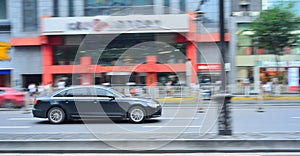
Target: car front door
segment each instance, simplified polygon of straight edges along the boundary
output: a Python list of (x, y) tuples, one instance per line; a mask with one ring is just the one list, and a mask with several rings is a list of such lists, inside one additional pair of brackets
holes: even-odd
[(124, 116), (124, 111), (116, 100), (116, 95), (115, 95), (109, 91), (105, 89), (101, 88), (96, 88), (96, 93), (98, 101), (101, 107), (107, 116), (108, 117), (120, 117)]

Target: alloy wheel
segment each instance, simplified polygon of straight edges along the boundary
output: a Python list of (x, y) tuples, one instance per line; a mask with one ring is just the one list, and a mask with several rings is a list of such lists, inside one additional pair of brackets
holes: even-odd
[(145, 112), (143, 108), (139, 107), (135, 107), (131, 109), (130, 108), (129, 115), (130, 121), (131, 121), (135, 123), (140, 123), (144, 121), (145, 117)]
[(56, 124), (64, 122), (65, 118), (65, 113), (62, 109), (58, 107), (53, 107), (55, 108), (51, 108), (48, 113), (48, 118), (51, 123), (55, 123)]

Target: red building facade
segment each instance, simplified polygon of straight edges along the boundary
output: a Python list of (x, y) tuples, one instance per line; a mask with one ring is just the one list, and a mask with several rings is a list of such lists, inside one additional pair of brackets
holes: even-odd
[(57, 18), (43, 17), (41, 27), (41, 36), (30, 38), (11, 38), (11, 46), (41, 46), (42, 62), (42, 84), (55, 83), (61, 79), (68, 80), (70, 84), (100, 84), (107, 83), (119, 85), (124, 85), (128, 82), (132, 82), (136, 84), (151, 86), (162, 85), (170, 79), (178, 84), (185, 84), (186, 80), (186, 60), (191, 60), (192, 68), (192, 74), (190, 82), (196, 84), (197, 82), (197, 72), (201, 72), (198, 68), (197, 55), (195, 42), (218, 42), (218, 34), (195, 34), (195, 24), (192, 20), (193, 14), (182, 14), (178, 15), (163, 15), (159, 16), (151, 15), (141, 15), (106, 17), (107, 16), (92, 17), (64, 17)]

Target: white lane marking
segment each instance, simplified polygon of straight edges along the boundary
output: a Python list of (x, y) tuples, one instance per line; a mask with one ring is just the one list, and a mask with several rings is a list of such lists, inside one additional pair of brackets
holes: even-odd
[(300, 117), (291, 117), (294, 119), (300, 119)]
[(203, 126), (168, 126), (162, 125), (160, 126), (144, 126), (142, 127), (149, 128), (199, 128)]
[(10, 118), (7, 120), (14, 121), (24, 121), (37, 120), (46, 120), (48, 119), (40, 118)]
[(192, 118), (194, 117), (188, 118), (190, 117), (183, 118), (185, 117), (160, 117), (162, 118), (158, 118), (156, 119), (169, 120), (173, 120), (171, 119), (176, 120), (192, 120), (190, 119), (194, 120), (199, 119), (201, 118), (197, 117)]
[(26, 129), (31, 128), (31, 126), (0, 126), (0, 129)]

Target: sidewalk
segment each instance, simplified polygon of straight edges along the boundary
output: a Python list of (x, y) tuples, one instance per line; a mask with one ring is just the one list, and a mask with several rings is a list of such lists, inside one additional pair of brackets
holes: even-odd
[[(268, 101), (300, 101), (300, 96), (283, 95), (281, 96), (270, 96), (264, 97), (261, 99), (260, 97), (251, 95), (252, 96), (234, 96), (233, 94), (233, 98), (232, 96), (231, 101), (257, 101), (261, 100)], [(191, 97), (181, 97), (183, 98), (177, 97), (168, 97), (164, 98), (157, 98), (156, 100), (160, 101), (161, 102), (168, 102), (185, 101), (193, 101), (197, 100), (197, 98)]]
[(121, 153), (132, 152), (154, 153), (163, 152), (177, 153), (196, 152), (267, 152), (300, 152), (300, 132), (295, 133), (259, 133), (245, 134), (247, 133), (234, 134), (231, 136), (221, 136), (212, 133), (203, 135), (196, 133), (183, 134), (174, 139), (163, 139), (175, 134), (157, 133), (154, 134), (150, 133), (143, 134), (131, 133), (105, 133), (105, 139), (97, 138), (94, 134), (88, 133), (72, 133), (60, 133), (52, 134), (54, 133), (37, 134), (33, 133), (21, 134), (0, 134), (0, 152), (10, 153), (15, 152), (38, 153), (36, 152), (75, 153), (89, 153), (93, 152), (97, 153), (110, 152), (123, 152)]

